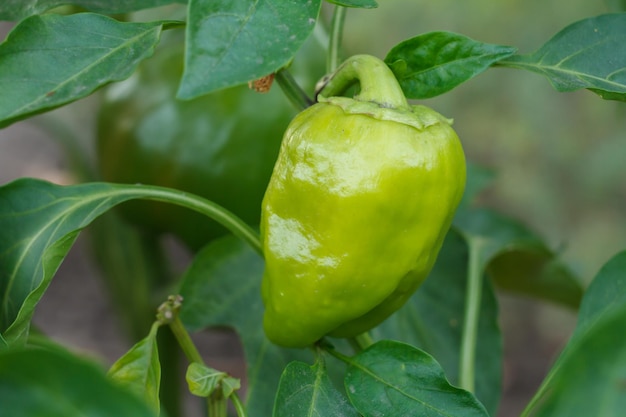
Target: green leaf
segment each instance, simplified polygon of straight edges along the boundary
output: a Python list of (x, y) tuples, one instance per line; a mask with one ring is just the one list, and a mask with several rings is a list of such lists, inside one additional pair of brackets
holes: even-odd
[(241, 379), (228, 376), (221, 380), (222, 393), (224, 398), (230, 397), (233, 393), (241, 388)]
[(496, 62), (514, 54), (517, 50), (512, 47), (482, 43), (459, 34), (448, 32), (431, 32), (404, 41), (392, 48), (384, 59), (396, 76), (407, 98), (416, 99), (433, 97), (442, 94), (481, 73)]
[(626, 101), (626, 12), (618, 14), (608, 14), (582, 20), (568, 26), (556, 35), (534, 53), (514, 56), (507, 60), (500, 61), (499, 65), (531, 71), (546, 76), (557, 91), (566, 92), (586, 88), (606, 99)]
[(0, 4), (0, 20), (5, 20), (14, 21), (21, 20), (29, 16), (42, 13), (53, 8), (63, 5), (73, 5), (82, 7), (90, 11), (111, 14), (124, 13), (174, 3), (186, 3), (186, 0), (3, 0)]
[(184, 192), (151, 186), (94, 183), (71, 186), (58, 186), (45, 181), (30, 179), (21, 179), (0, 187), (0, 331), (8, 345), (23, 345), (26, 341), (34, 309), (50, 282), (55, 272), (71, 247), (79, 232), (98, 216), (117, 204), (131, 199), (144, 198), (173, 203), (191, 208), (215, 219), (256, 247), (256, 236), (243, 222), (222, 208), (207, 200)]
[(52, 14), (30, 17), (19, 23), (0, 46), (0, 89), (4, 98), (0, 102), (0, 128), (16, 121), (63, 105), (87, 96), (100, 87), (110, 82), (125, 79), (134, 71), (140, 61), (151, 55), (159, 39), (163, 22), (139, 23), (122, 23), (105, 16), (88, 13), (65, 16)]
[(347, 371), (345, 381), (346, 391), (353, 405), (365, 416), (429, 416), (460, 416), (469, 417), (478, 416), (487, 417), (488, 413), (479, 401), (470, 393), (450, 385), (446, 378), (442, 369), (432, 356), (409, 345), (393, 341), (382, 341), (376, 343), (354, 357), (351, 362)]
[(227, 236), (210, 244), (198, 253), (183, 277), (179, 293), (185, 298), (179, 317), (192, 332), (214, 326), (226, 326), (234, 328), (241, 337), (246, 359), (248, 388), (246, 402), (248, 409), (255, 410), (256, 415), (271, 415), (275, 396), (282, 370), (292, 360), (311, 361), (312, 355), (306, 350), (281, 348), (273, 344), (265, 337), (262, 321), (264, 309), (261, 298), (261, 282), (264, 266), (262, 258), (248, 247), (237, 240)]
[(190, 392), (194, 395), (202, 397), (207, 397), (213, 393), (220, 385), (223, 379), (227, 377), (226, 373), (206, 366), (202, 364), (194, 362), (189, 365), (186, 374), (186, 379)]
[(459, 210), (454, 221), (455, 227), (464, 235), (467, 240), (480, 245), (480, 265), (494, 281), (498, 288), (547, 300), (572, 308), (578, 308), (584, 290), (579, 280), (559, 261), (554, 253), (546, 247), (542, 240), (516, 221), (491, 211), (490, 210)]
[[(411, 344), (426, 351), (440, 363), (452, 384), (459, 384), (459, 363), (467, 282), (468, 256), (468, 245), (457, 231), (451, 230), (447, 235), (434, 267), (426, 281), (411, 298), (406, 305), (378, 327), (372, 330), (372, 336), (377, 340), (392, 339)], [(502, 376), (502, 360), (503, 356), (501, 335), (498, 325), (498, 309), (497, 302), (490, 280), (484, 280), (482, 290), (476, 354), (476, 368), (480, 370), (475, 376), (476, 395), (493, 416), (495, 415), (500, 401)]]
[(346, 7), (371, 9), (379, 7), (375, 0), (327, 0), (327, 2), (341, 6)]
[(53, 416), (76, 417), (88, 416), (151, 417), (158, 416), (150, 408), (134, 395), (106, 378), (104, 372), (94, 364), (65, 353), (40, 349), (26, 350), (17, 350), (0, 351), (0, 403), (2, 407), (0, 413), (7, 416)]
[(626, 319), (626, 252), (621, 252), (614, 257), (600, 270), (586, 292), (581, 305), (577, 326), (572, 338), (544, 381), (538, 392), (522, 415), (539, 417), (550, 416), (560, 417), (613, 416), (617, 417), (623, 415), (626, 404), (624, 393), (624, 381), (626, 381), (626, 340), (623, 336)]
[(134, 393), (145, 401), (154, 411), (158, 415), (160, 407), (159, 394), (161, 375), (161, 370), (156, 337), (160, 323), (154, 322), (148, 335), (134, 346), (113, 364), (108, 373), (110, 378)]
[(7, 184), (0, 189), (0, 330), (9, 345), (21, 345), (25, 342), (34, 308), (43, 294), (56, 270), (71, 247), (79, 231), (109, 207), (130, 197), (126, 195), (115, 197), (114, 186), (102, 184), (87, 186), (61, 187), (43, 181), (24, 179)]
[(246, 0), (223, 2), (216, 2), (212, 0), (190, 0), (186, 47), (185, 70), (178, 94), (179, 98), (190, 99), (217, 90), (244, 83), (273, 73), (288, 63), (313, 30), (320, 10), (321, 0), (273, 2), (269, 0)]
[(346, 398), (334, 387), (327, 373), (323, 362), (318, 361), (312, 366), (302, 362), (295, 361), (288, 364), (281, 377), (276, 399), (273, 417), (308, 416), (358, 417), (358, 413), (348, 402)]

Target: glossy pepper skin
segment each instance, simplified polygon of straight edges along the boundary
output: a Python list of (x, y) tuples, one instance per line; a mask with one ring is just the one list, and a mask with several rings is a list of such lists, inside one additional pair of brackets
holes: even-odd
[[(202, 196), (225, 207), (251, 225), (257, 226), (260, 220), (259, 208), (279, 150), (283, 132), (296, 112), (277, 87), (266, 94), (257, 93), (244, 86), (230, 88), (188, 101), (176, 100), (176, 94), (183, 70), (184, 43), (182, 37), (173, 34), (162, 41), (154, 56), (141, 65), (136, 73), (125, 82), (113, 84), (107, 90), (97, 121), (97, 155), (100, 173), (103, 179), (109, 182), (150, 184), (174, 188)], [(119, 206), (125, 218), (142, 229), (154, 233), (173, 233), (194, 251), (211, 240), (227, 233), (223, 227), (192, 211), (169, 204), (149, 201), (134, 201)], [(315, 83), (298, 63), (309, 64), (305, 58), (294, 64), (294, 74), (306, 83)], [(312, 59), (323, 53), (319, 44), (304, 45)], [(319, 73), (324, 70), (313, 66)]]
[[(340, 97), (320, 98), (319, 102), (298, 115), (288, 127), (262, 206), (261, 234), (266, 264), (261, 292), (265, 305), (264, 328), (269, 339), (277, 344), (290, 347), (302, 347), (312, 344), (324, 336), (353, 337), (377, 325), (403, 305), (425, 279), (433, 265), (463, 193), (465, 182), (465, 158), (460, 142), (447, 119), (425, 106), (409, 107), (399, 88), (392, 91), (390, 101), (371, 82), (397, 83), (382, 61), (372, 65), (372, 57), (356, 56), (344, 65), (354, 65), (360, 78), (361, 94), (354, 99)], [(368, 64), (376, 67), (373, 78), (361, 74)]]

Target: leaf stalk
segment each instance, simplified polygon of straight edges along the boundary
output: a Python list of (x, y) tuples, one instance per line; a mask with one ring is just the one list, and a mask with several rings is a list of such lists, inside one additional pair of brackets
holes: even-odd
[(339, 67), (339, 53), (343, 35), (343, 31), (346, 14), (346, 8), (336, 4), (331, 23), (331, 29), (327, 54), (327, 73), (332, 73)]
[(460, 387), (470, 392), (475, 392), (475, 373), (476, 349), (481, 300), (483, 281), (483, 274), (480, 260), (481, 258), (482, 244), (480, 238), (472, 238), (468, 240), (469, 252), (468, 279), (465, 303), (464, 322), (461, 343), (461, 347), (459, 369), (459, 383)]

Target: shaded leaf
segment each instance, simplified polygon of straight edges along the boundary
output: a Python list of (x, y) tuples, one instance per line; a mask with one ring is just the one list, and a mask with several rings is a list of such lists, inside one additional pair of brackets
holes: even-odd
[(333, 385), (327, 373), (323, 363), (317, 362), (311, 366), (302, 362), (295, 361), (288, 364), (281, 377), (276, 399), (273, 417), (306, 416), (320, 416), (355, 417), (359, 416), (356, 410), (349, 404), (347, 400)]
[(518, 222), (492, 211), (482, 209), (480, 210), (459, 210), (453, 224), (470, 243), (480, 245), (480, 265), (494, 281), (497, 286), (509, 291), (541, 298), (573, 308), (578, 308), (584, 290), (578, 279), (563, 265), (559, 263), (555, 254), (546, 247), (543, 241)]
[(128, 194), (115, 198), (115, 187), (103, 184), (69, 187), (63, 187), (37, 180), (23, 179), (8, 184), (0, 188), (0, 294), (1, 298), (0, 323), (0, 330), (9, 344), (24, 344), (28, 333), (29, 323), (36, 305), (43, 294), (56, 270), (71, 247), (79, 231), (112, 205), (129, 198)]
[(586, 88), (606, 99), (626, 101), (626, 12), (617, 14), (608, 14), (582, 20), (566, 27), (535, 52), (527, 55), (518, 55), (498, 63), (503, 66), (527, 70), (546, 76), (556, 91), (567, 92)]
[(72, 5), (79, 6), (91, 11), (109, 14), (124, 13), (174, 3), (186, 3), (186, 0), (3, 0), (0, 4), (0, 20), (6, 20), (15, 21), (20, 20), (32, 15), (38, 14), (62, 5)]
[(213, 326), (228, 326), (234, 328), (241, 337), (246, 359), (248, 387), (246, 397), (246, 406), (259, 415), (271, 415), (275, 396), (282, 370), (293, 360), (310, 361), (313, 356), (306, 350), (281, 348), (273, 344), (265, 337), (262, 321), (264, 309), (261, 298), (261, 282), (264, 266), (262, 258), (239, 241), (228, 236), (211, 243), (198, 253), (183, 277), (179, 292), (185, 299), (179, 317), (192, 332)]
[(404, 41), (392, 48), (386, 56), (385, 61), (393, 71), (401, 86), (407, 98), (416, 99), (433, 97), (444, 93), (479, 74), (496, 62), (514, 54), (517, 50), (512, 47), (482, 43), (471, 39), (463, 35), (449, 32), (431, 32)]
[(582, 285), (575, 276), (546, 247), (524, 247), (510, 248), (493, 259), (489, 264), (487, 271), (489, 275), (500, 289), (514, 293), (527, 295), (557, 303), (574, 309), (578, 308), (583, 292)]
[(0, 102), (0, 127), (41, 112), (49, 110), (87, 96), (100, 87), (110, 82), (125, 79), (134, 71), (140, 61), (151, 55), (159, 39), (163, 22), (139, 23), (122, 23), (105, 16), (88, 13), (65, 16), (52, 14), (30, 17), (19, 23), (0, 46), (0, 88), (3, 98)]
[(109, 377), (136, 394), (139, 398), (143, 398), (146, 403), (158, 414), (160, 407), (159, 393), (161, 376), (161, 370), (156, 337), (160, 324), (156, 321), (152, 326), (148, 335), (135, 345), (112, 365), (108, 373)]
[(393, 341), (382, 341), (376, 343), (354, 357), (349, 366), (345, 380), (346, 390), (353, 405), (366, 417), (390, 415), (407, 417), (412, 416), (462, 416), (467, 417), (478, 416), (487, 417), (488, 413), (479, 401), (470, 393), (449, 384), (442, 369), (432, 356), (409, 345)]
[(106, 378), (104, 372), (91, 363), (65, 353), (40, 349), (31, 350), (11, 350), (0, 352), (0, 403), (2, 407), (0, 413), (7, 416), (53, 416), (76, 417), (88, 416), (151, 417), (158, 416), (150, 408), (134, 395)]
[(178, 94), (179, 98), (190, 99), (217, 90), (244, 83), (271, 74), (287, 64), (313, 30), (319, 13), (321, 0), (300, 1), (294, 0), (275, 2), (268, 0), (245, 0), (225, 2), (216, 2), (212, 0), (191, 0), (189, 6), (189, 20), (187, 27), (185, 70)]
[(369, 9), (376, 8), (379, 6), (375, 0), (326, 0), (329, 2), (340, 6), (356, 8), (364, 8)]
[(202, 212), (224, 224), (229, 220), (236, 224), (232, 232), (238, 234), (238, 230), (250, 235), (246, 225), (220, 207), (209, 201), (187, 193), (155, 186), (96, 183), (68, 186), (60, 186), (44, 181), (32, 179), (21, 179), (0, 187), (0, 331), (8, 345), (23, 345), (27, 338), (31, 319), (35, 308), (61, 262), (67, 254), (79, 232), (97, 217), (117, 204), (131, 199), (142, 198), (151, 199), (178, 204)]
[[(373, 337), (378, 340), (391, 339), (408, 343), (425, 351), (434, 357), (441, 365), (452, 384), (459, 384), (459, 360), (465, 310), (468, 261), (468, 245), (456, 230), (449, 230), (434, 267), (426, 281), (402, 308), (378, 327), (372, 330)], [(501, 334), (498, 324), (498, 307), (493, 288), (489, 280), (484, 280), (481, 300), (476, 353), (476, 368), (481, 370), (475, 374), (476, 395), (492, 415), (496, 414), (501, 394), (503, 352)]]
[(624, 324), (626, 320), (626, 252), (621, 252), (614, 257), (600, 270), (586, 292), (581, 305), (577, 326), (572, 338), (544, 381), (538, 392), (522, 415), (539, 417), (548, 416), (553, 417), (622, 416), (626, 405), (626, 398), (624, 394), (626, 378), (626, 340), (623, 336)]

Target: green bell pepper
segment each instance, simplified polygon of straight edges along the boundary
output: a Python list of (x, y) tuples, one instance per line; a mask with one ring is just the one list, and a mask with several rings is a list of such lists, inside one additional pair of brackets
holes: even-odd
[[(354, 337), (377, 325), (402, 306), (426, 278), (434, 263), (464, 190), (466, 171), (464, 154), (461, 144), (448, 119), (424, 106), (409, 106), (394, 76), (383, 62), (374, 57), (361, 55), (353, 57), (344, 63), (321, 91), (317, 103), (296, 116), (287, 129), (273, 173), (262, 203), (261, 234), (266, 264), (262, 285), (262, 295), (265, 306), (264, 327), (267, 336), (273, 343), (289, 347), (305, 347), (328, 335), (338, 337)], [(353, 98), (337, 97), (358, 81), (361, 92)]]

